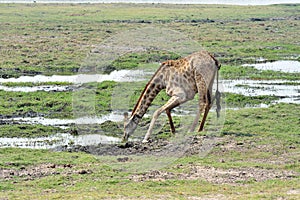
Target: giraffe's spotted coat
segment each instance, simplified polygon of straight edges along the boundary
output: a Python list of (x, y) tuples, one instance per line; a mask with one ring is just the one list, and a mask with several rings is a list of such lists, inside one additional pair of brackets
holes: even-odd
[[(212, 88), (215, 75), (220, 67), (219, 63), (212, 55), (205, 51), (200, 51), (178, 60), (170, 60), (163, 62), (146, 86), (139, 99), (124, 130), (124, 139), (127, 139), (131, 133), (135, 130), (138, 122), (134, 123), (133, 119), (137, 118), (141, 119), (156, 96), (162, 89), (166, 89), (166, 93), (172, 98), (168, 102), (154, 113), (150, 126), (146, 135), (144, 141), (148, 139), (152, 131), (153, 125), (157, 118), (162, 112), (166, 111), (169, 118), (172, 131), (175, 131), (170, 113), (173, 108), (189, 100), (193, 99), (197, 92), (199, 95), (199, 107), (200, 113), (198, 114), (205, 112), (199, 130), (201, 131), (203, 128), (206, 116), (211, 106)], [(199, 116), (197, 116), (193, 124), (193, 127), (199, 120)]]

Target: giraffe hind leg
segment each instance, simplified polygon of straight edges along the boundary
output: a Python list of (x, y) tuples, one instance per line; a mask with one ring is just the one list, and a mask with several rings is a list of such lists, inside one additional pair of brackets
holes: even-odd
[(207, 99), (205, 106), (204, 114), (201, 121), (198, 131), (199, 132), (203, 131), (205, 122), (209, 111), (212, 103), (211, 96), (209, 90), (207, 90), (206, 101)]
[(197, 125), (198, 125), (201, 113), (200, 111), (200, 107), (197, 111), (196, 116), (194, 120), (190, 129), (189, 130), (190, 132), (194, 132)]
[(205, 122), (207, 117), (208, 112), (210, 108), (211, 100), (211, 95), (209, 89), (208, 90), (209, 85), (205, 80), (201, 74), (197, 74), (196, 77), (195, 76), (198, 91), (199, 99), (199, 106), (197, 114), (191, 129), (193, 132), (196, 126), (199, 122), (200, 118), (203, 112), (203, 116), (201, 120), (200, 126), (198, 130), (198, 132), (202, 131), (204, 127)]

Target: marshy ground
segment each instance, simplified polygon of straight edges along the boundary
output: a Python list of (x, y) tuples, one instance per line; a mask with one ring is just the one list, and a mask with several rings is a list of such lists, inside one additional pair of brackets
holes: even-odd
[[(300, 195), (299, 186), (300, 163), (299, 69), (290, 72), (290, 64), (281, 71), (259, 68), (242, 64), (264, 63), (283, 60), (299, 63), (299, 5), (241, 6), (217, 5), (112, 4), (0, 4), (1, 15), (0, 20), (0, 147), (0, 199), (167, 199), (298, 199)], [(163, 120), (147, 145), (139, 142), (147, 129), (149, 117), (144, 118), (141, 127), (128, 143), (110, 143), (115, 139), (120, 139), (122, 135), (122, 113), (132, 108), (147, 81), (160, 62), (166, 59), (175, 59), (180, 55), (155, 50), (123, 55), (104, 68), (100, 67), (95, 70), (106, 74), (82, 83), (73, 76), (84, 73), (83, 68), (94, 62), (89, 62), (90, 55), (99, 54), (98, 47), (124, 31), (142, 29), (150, 25), (174, 30), (199, 43), (201, 48), (213, 52), (222, 64), (220, 73), (224, 88), (224, 107), (221, 125), (214, 123), (214, 112), (210, 113), (206, 130), (201, 133), (185, 133), (194, 107), (190, 104), (175, 111), (175, 121), (178, 132), (175, 136), (170, 134), (168, 124)], [(108, 73), (123, 69), (142, 71), (137, 76), (131, 70), (129, 74), (135, 78), (122, 81)], [(99, 134), (107, 137), (99, 142), (82, 144), (75, 138)], [(167, 100), (165, 93), (161, 93), (153, 103), (153, 110)], [(3, 142), (19, 138), (34, 142), (10, 143)], [(72, 138), (61, 143), (61, 138), (50, 138), (59, 134)], [(37, 138), (41, 138), (46, 145), (39, 146)], [(127, 96), (119, 91), (128, 91)]]

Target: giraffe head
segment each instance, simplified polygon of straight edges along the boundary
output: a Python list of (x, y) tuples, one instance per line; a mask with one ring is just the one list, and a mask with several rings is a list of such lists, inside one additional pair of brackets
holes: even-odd
[(133, 133), (136, 128), (138, 123), (140, 119), (135, 115), (133, 115), (128, 121), (128, 113), (124, 113), (124, 129), (123, 142), (124, 142), (128, 141), (129, 135)]

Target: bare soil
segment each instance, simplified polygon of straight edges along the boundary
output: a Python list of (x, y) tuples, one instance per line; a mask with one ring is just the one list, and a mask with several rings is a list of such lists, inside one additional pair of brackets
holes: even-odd
[(8, 180), (12, 180), (16, 177), (23, 178), (21, 179), (28, 180), (32, 180), (43, 177), (51, 175), (55, 175), (62, 174), (66, 175), (75, 174), (85, 174), (92, 173), (92, 171), (88, 169), (75, 169), (74, 170), (73, 165), (69, 164), (58, 165), (49, 163), (45, 164), (41, 164), (35, 166), (23, 167), (20, 169), (0, 169), (0, 179)]
[[(149, 155), (160, 156), (173, 155), (181, 156), (196, 155), (205, 156), (212, 148), (217, 146), (226, 151), (229, 149), (237, 149), (242, 150), (243, 145), (246, 149), (248, 145), (234, 142), (229, 142), (228, 138), (201, 136), (190, 136), (183, 139), (175, 141), (159, 140), (153, 140), (146, 144), (138, 142), (130, 142), (122, 144), (100, 144), (96, 146), (76, 146), (66, 149), (61, 148), (60, 150), (73, 151), (82, 151), (98, 155), (106, 155), (115, 156), (117, 162), (132, 162), (131, 155)], [(182, 180), (201, 180), (216, 184), (241, 184), (264, 181), (272, 179), (291, 179), (299, 177), (300, 173), (291, 170), (269, 169), (258, 167), (238, 167), (226, 169), (192, 164), (186, 165), (177, 165), (173, 167), (181, 172), (171, 172), (160, 170), (153, 170), (141, 173), (134, 173), (128, 177), (129, 179), (136, 182), (150, 181)], [(17, 176), (25, 180), (33, 180), (41, 177), (58, 174), (68, 175), (73, 174), (86, 174), (93, 173), (88, 165), (83, 169), (79, 169), (70, 164), (58, 165), (50, 164), (42, 164), (35, 166), (24, 167), (20, 169), (0, 169), (0, 179), (12, 180)], [(287, 159), (280, 162), (291, 162)], [(221, 159), (220, 162), (226, 162)]]
[(105, 156), (119, 156), (142, 155), (165, 156), (177, 156), (175, 157), (187, 156), (197, 154), (201, 154), (205, 155), (223, 139), (219, 137), (201, 136), (181, 136), (175, 137), (170, 140), (160, 139), (154, 139), (145, 144), (139, 141), (122, 143), (118, 144), (102, 144), (86, 146), (82, 146), (78, 145), (69, 147), (65, 146), (58, 147), (54, 150), (60, 151), (80, 152), (80, 151), (96, 155)]
[[(217, 184), (233, 184), (254, 182), (258, 182), (267, 180), (272, 179), (289, 179), (296, 178), (300, 174), (292, 171), (283, 170), (265, 169), (252, 167), (248, 167), (227, 169), (223, 169), (211, 167), (194, 165), (190, 165), (188, 168), (184, 165), (184, 169), (188, 169), (189, 172), (185, 173), (175, 173), (162, 171), (158, 170), (152, 171), (146, 173), (134, 175), (131, 176), (131, 180), (140, 182), (149, 180), (156, 181), (162, 181), (174, 179), (179, 180), (201, 180)], [(183, 168), (179, 164), (178, 168)]]

